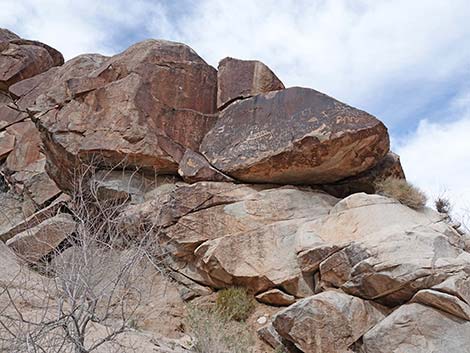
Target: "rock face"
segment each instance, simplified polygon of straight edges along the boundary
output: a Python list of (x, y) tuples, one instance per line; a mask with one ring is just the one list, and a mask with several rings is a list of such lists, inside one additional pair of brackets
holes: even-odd
[(52, 67), (63, 64), (64, 60), (62, 55), (54, 49), (44, 44), (39, 42), (21, 39), (11, 32), (7, 30), (0, 29), (0, 90), (6, 91), (8, 87), (17, 82), (31, 77), (46, 71)]
[(302, 300), (278, 313), (273, 320), (273, 325), (278, 333), (284, 338), (292, 342), (305, 353), (333, 353), (346, 352), (347, 348), (376, 324), (384, 318), (383, 310), (364, 300), (338, 292), (328, 291)]
[(23, 232), (10, 239), (6, 244), (21, 257), (29, 261), (34, 263), (57, 248), (57, 246), (75, 231), (76, 225), (71, 216), (67, 214), (60, 214), (58, 215), (46, 220), (38, 225)]
[(259, 94), (266, 93), (271, 91), (280, 90), (285, 88), (283, 84), (277, 77), (266, 65), (259, 61), (253, 60), (241, 60), (228, 57), (220, 61), (218, 67), (218, 78), (217, 105), (219, 109), (222, 109), (235, 100), (246, 98)]
[(335, 183), (323, 185), (322, 188), (329, 193), (337, 197), (347, 197), (347, 196), (355, 193), (364, 192), (371, 194), (376, 193), (376, 184), (380, 181), (391, 177), (399, 179), (405, 179), (405, 175), (401, 165), (399, 156), (392, 152), (389, 152), (376, 166), (355, 176), (344, 179)]
[[(136, 311), (146, 335), (135, 332), (121, 339), (140, 341), (142, 351), (189, 352), (192, 348), (164, 338), (146, 337), (149, 332), (178, 337), (184, 329), (185, 303), (211, 305), (219, 288), (243, 287), (258, 300), (246, 326), (259, 328), (258, 334), (267, 344), (257, 341), (253, 353), (287, 352), (292, 353), (437, 353), (470, 352), (470, 237), (455, 230), (448, 218), (429, 209), (412, 210), (394, 200), (374, 194), (376, 182), (387, 177), (405, 178), (398, 156), (389, 150), (388, 129), (372, 116), (311, 89), (297, 87), (286, 89), (271, 70), (259, 62), (226, 58), (220, 62), (218, 73), (185, 44), (156, 40), (140, 42), (112, 58), (96, 54), (83, 54), (65, 63), (58, 52), (44, 44), (22, 39), (8, 30), (0, 29), (0, 240), (10, 247), (0, 243), (0, 287), (18, 289), (32, 298), (47, 297), (35, 288), (37, 283), (53, 281), (23, 268), (25, 263), (40, 265), (45, 259), (56, 265), (78, 251), (78, 243), (65, 250), (67, 235), (78, 236), (80, 217), (74, 213), (74, 200), (66, 194), (75, 191), (75, 174), (93, 194), (92, 208), (105, 207), (111, 211), (123, 246), (145, 234), (155, 235), (155, 259), (165, 262), (164, 276), (151, 266), (140, 272), (143, 284), (171, 297), (141, 297), (146, 304)], [(112, 262), (128, 252), (111, 250), (105, 274), (112, 275)], [(105, 333), (106, 327), (96, 327), (94, 334)], [(148, 315), (151, 308), (160, 308), (157, 314)]]
[(67, 189), (71, 172), (76, 168), (77, 159), (95, 160), (101, 167), (121, 164), (163, 174), (176, 174), (179, 163), (186, 149), (197, 150), (202, 139), (215, 122), (216, 116), (208, 114), (215, 113), (216, 81), (216, 70), (209, 66), (190, 48), (182, 44), (163, 41), (148, 40), (134, 45), (124, 52), (106, 61), (90, 74), (67, 81), (70, 93), (68, 100), (43, 115), (38, 121), (42, 134), (48, 161), (47, 170), (57, 183)]
[(296, 87), (257, 96), (233, 104), (222, 111), (216, 124), (203, 140), (200, 150), (213, 166), (232, 177), (245, 182), (270, 183), (313, 184), (331, 183), (360, 173), (375, 166), (389, 150), (389, 141), (386, 127), (371, 115), (346, 105), (314, 90)]
[(129, 214), (135, 224), (140, 224), (145, 217), (159, 223), (153, 225), (165, 227), (161, 238), (165, 249), (175, 257), (174, 268), (195, 281), (218, 288), (234, 286), (244, 286), (256, 293), (279, 287), (292, 296), (303, 297), (313, 293), (313, 278), (304, 278), (297, 261), (295, 253), (297, 228), (303, 223), (326, 215), (337, 200), (327, 194), (310, 190), (297, 190), (291, 187), (273, 188), (265, 185), (265, 190), (247, 185), (238, 185), (227, 183), (197, 183), (191, 186), (181, 187), (161, 195), (153, 201), (148, 202), (149, 206), (137, 206), (130, 209), (148, 210), (147, 214)]
[[(464, 251), (461, 237), (436, 213), (427, 211), (417, 212), (390, 199), (376, 195), (355, 194), (337, 203), (331, 211), (328, 217), (304, 225), (301, 231), (306, 233), (303, 237), (311, 237), (312, 246), (306, 243), (299, 249), (304, 257), (307, 249), (311, 249), (309, 256), (319, 260), (324, 257), (318, 266), (323, 286), (341, 288), (346, 292), (363, 298), (376, 300), (387, 305), (392, 306), (406, 302), (421, 288), (428, 288), (442, 281), (458, 268), (464, 268), (470, 259), (468, 253)], [(323, 250), (336, 246), (337, 251), (332, 254)]]
[(468, 334), (470, 331), (470, 322), (452, 316), (442, 311), (418, 304), (409, 304), (400, 307), (381, 322), (364, 336), (364, 344), (363, 348), (365, 353), (387, 353), (391, 352), (410, 353), (439, 352), (439, 353), (450, 352), (470, 352), (470, 338)]

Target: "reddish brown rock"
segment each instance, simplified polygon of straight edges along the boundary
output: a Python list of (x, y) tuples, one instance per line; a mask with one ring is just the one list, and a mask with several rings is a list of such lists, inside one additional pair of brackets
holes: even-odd
[(0, 132), (0, 161), (7, 157), (9, 153), (13, 150), (15, 143), (15, 136), (8, 133), (8, 132), (2, 131), (4, 132)]
[(266, 183), (312, 184), (331, 183), (358, 174), (375, 166), (385, 156), (389, 149), (389, 139), (386, 127), (374, 117), (363, 111), (351, 107), (312, 89), (295, 87), (257, 96), (232, 104), (222, 111), (219, 119), (216, 124), (203, 140), (200, 150), (214, 167), (234, 178), (245, 182)]
[(13, 125), (6, 129), (7, 133), (15, 137), (16, 142), (13, 150), (9, 155), (6, 161), (6, 168), (11, 172), (19, 172), (24, 171), (29, 167), (39, 161), (44, 159), (44, 157), (40, 151), (40, 136), (34, 125), (31, 121), (25, 121)]
[(337, 197), (343, 198), (355, 193), (364, 192), (370, 194), (376, 193), (376, 183), (389, 177), (401, 179), (405, 179), (405, 175), (400, 162), (400, 157), (396, 154), (390, 151), (376, 166), (356, 176), (350, 177), (334, 183), (332, 184), (323, 185), (322, 188), (329, 193)]
[(191, 150), (187, 149), (182, 158), (179, 164), (178, 174), (182, 177), (185, 182), (191, 183), (201, 181), (224, 181), (226, 182), (233, 181), (233, 179), (225, 175), (217, 170), (211, 166), (207, 160), (201, 155)]
[(0, 89), (5, 91), (13, 84), (22, 80), (29, 78), (46, 71), (52, 67), (62, 65), (64, 61), (63, 56), (56, 50), (40, 42), (22, 39), (19, 38), (11, 32), (2, 30), (0, 34)]
[(228, 57), (219, 62), (218, 69), (218, 78), (217, 105), (219, 109), (222, 109), (235, 100), (246, 98), (259, 94), (277, 90), (285, 89), (283, 84), (278, 78), (266, 65), (259, 61), (253, 60), (241, 60)]
[(14, 33), (9, 30), (4, 28), (0, 28), (0, 42), (6, 42), (11, 40), (20, 39), (20, 37)]
[[(198, 150), (202, 138), (215, 122), (216, 115), (206, 114), (215, 112), (216, 82), (216, 71), (208, 65), (190, 48), (182, 44), (163, 41), (149, 40), (137, 44), (102, 64), (98, 69), (84, 77), (68, 81), (68, 96), (41, 117), (38, 121), (48, 159), (47, 171), (61, 188), (70, 188), (71, 175), (78, 165), (79, 160), (99, 160), (99, 165), (107, 167), (121, 163), (127, 166), (140, 168), (161, 174), (177, 174), (178, 164), (187, 149)], [(44, 112), (49, 92), (35, 100)]]

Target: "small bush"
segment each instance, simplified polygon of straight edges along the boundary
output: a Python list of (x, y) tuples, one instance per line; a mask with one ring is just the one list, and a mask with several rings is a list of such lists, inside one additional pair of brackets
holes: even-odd
[(419, 209), (425, 206), (427, 199), (426, 195), (420, 190), (404, 179), (400, 179), (391, 177), (377, 183), (376, 188), (379, 194), (396, 199), (396, 200), (405, 205), (411, 208), (415, 209)]
[(232, 321), (225, 315), (216, 310), (208, 308), (200, 308), (192, 306), (188, 308), (188, 315), (187, 320), (189, 328), (189, 332), (193, 338), (193, 348), (195, 352), (200, 353), (252, 353), (254, 340), (246, 324), (239, 322)]
[(228, 318), (238, 321), (245, 321), (250, 315), (254, 308), (254, 298), (243, 288), (227, 288), (229, 289), (224, 289), (218, 292), (216, 303), (216, 307), (217, 311), (224, 315)]
[(443, 197), (438, 197), (435, 201), (435, 207), (436, 209), (439, 213), (450, 214), (452, 208), (451, 205), (450, 201), (447, 198)]

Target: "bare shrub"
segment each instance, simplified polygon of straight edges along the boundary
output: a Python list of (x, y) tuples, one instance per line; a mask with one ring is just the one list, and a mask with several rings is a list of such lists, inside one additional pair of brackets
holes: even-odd
[[(122, 343), (118, 338), (122, 334), (133, 330), (138, 324), (138, 309), (145, 303), (145, 299), (150, 295), (146, 267), (150, 266), (162, 271), (161, 256), (157, 242), (158, 230), (151, 228), (141, 228), (138, 236), (126, 234), (119, 216), (128, 200), (124, 199), (102, 200), (95, 184), (89, 182), (88, 178), (81, 177), (74, 181), (75, 188), (68, 209), (77, 223), (77, 230), (65, 239), (64, 246), (69, 248), (61, 254), (59, 250), (51, 256), (53, 261), (35, 265), (42, 275), (23, 264), (8, 284), (0, 283), (0, 344), (0, 352), (58, 352), (90, 353), (106, 347), (106, 352), (119, 352), (134, 351), (132, 347)], [(91, 166), (86, 172), (87, 177), (94, 171)]]
[(426, 195), (419, 189), (404, 179), (390, 177), (386, 179), (377, 183), (376, 188), (379, 194), (396, 199), (396, 200), (405, 205), (413, 209), (419, 209), (424, 207), (426, 203), (427, 199)]
[(198, 353), (251, 353), (254, 351), (252, 347), (254, 342), (253, 338), (249, 331), (248, 327), (244, 323), (231, 320), (224, 314), (213, 308), (201, 308), (191, 305), (188, 309), (188, 315), (187, 319), (190, 333), (193, 338), (193, 349)]
[(452, 209), (451, 203), (450, 203), (449, 199), (446, 198), (442, 196), (441, 196), (437, 198), (434, 203), (436, 209), (439, 213), (443, 213), (449, 215)]
[(229, 319), (240, 321), (245, 321), (250, 315), (254, 308), (254, 298), (249, 294), (245, 288), (234, 287), (221, 290), (218, 293), (216, 303), (216, 307), (219, 312), (224, 315)]

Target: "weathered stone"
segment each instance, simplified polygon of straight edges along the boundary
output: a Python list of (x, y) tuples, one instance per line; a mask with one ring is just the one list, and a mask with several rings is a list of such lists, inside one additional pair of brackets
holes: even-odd
[(328, 216), (305, 224), (302, 229), (307, 230), (325, 242), (325, 246), (340, 246), (341, 250), (324, 259), (320, 265), (321, 280), (325, 286), (341, 287), (345, 292), (367, 299), (374, 299), (391, 306), (406, 302), (420, 289), (430, 288), (468, 267), (470, 255), (464, 251), (461, 236), (444, 222), (442, 216), (429, 209), (415, 211), (391, 199), (377, 195), (355, 194), (336, 204)]
[(96, 197), (101, 201), (116, 201), (121, 202), (130, 201), (133, 203), (140, 203), (144, 201), (144, 194), (152, 188), (157, 183), (157, 179), (153, 180), (139, 173), (124, 170), (120, 171), (119, 170), (107, 171), (102, 170), (95, 173), (91, 178), (92, 187), (96, 192)]
[(260, 338), (275, 350), (279, 350), (286, 353), (302, 353), (293, 343), (281, 337), (276, 331), (271, 323), (257, 330), (257, 333)]
[(336, 182), (332, 184), (323, 185), (322, 188), (329, 193), (337, 197), (343, 197), (343, 198), (355, 193), (364, 192), (370, 194), (374, 194), (376, 191), (376, 184), (380, 181), (390, 177), (401, 179), (406, 179), (401, 165), (399, 156), (392, 152), (389, 152), (376, 166), (356, 176), (350, 177)]
[(2, 32), (0, 43), (0, 90), (6, 91), (8, 87), (17, 82), (31, 77), (46, 71), (52, 67), (62, 65), (64, 61), (62, 55), (54, 49), (42, 43), (34, 41), (21, 39), (12, 37), (12, 33)]
[(259, 302), (264, 303), (269, 305), (280, 306), (288, 306), (295, 303), (295, 297), (291, 295), (287, 294), (280, 290), (275, 288), (259, 294), (255, 297)]
[(364, 353), (388, 353), (392, 352), (409, 353), (425, 353), (470, 352), (470, 322), (458, 318), (450, 315), (442, 311), (418, 304), (409, 304), (400, 307), (364, 335), (363, 340), (364, 343), (362, 348)]
[(35, 127), (34, 123), (30, 121), (25, 121), (23, 122), (17, 123), (7, 128), (6, 131), (11, 135), (15, 137), (15, 145), (13, 150), (9, 155), (6, 161), (6, 168), (11, 172), (19, 172), (27, 170), (31, 171), (39, 161), (44, 159), (44, 155), (40, 152), (40, 144), (41, 142), (39, 134)]
[(39, 207), (43, 207), (46, 203), (58, 196), (62, 192), (55, 183), (44, 171), (40, 173), (36, 173), (24, 181), (24, 186), (29, 196)]
[(0, 42), (7, 42), (11, 40), (20, 39), (20, 37), (14, 33), (9, 30), (5, 28), (0, 28)]
[(15, 143), (15, 136), (5, 131), (1, 132), (0, 133), (0, 161), (6, 158), (10, 152), (14, 149)]
[(410, 303), (418, 303), (432, 307), (446, 312), (450, 314), (468, 321), (470, 321), (470, 306), (456, 296), (441, 292), (436, 290), (430, 289), (424, 289), (417, 292), (411, 300)]
[(366, 332), (384, 318), (384, 309), (367, 301), (340, 292), (328, 291), (301, 300), (278, 313), (273, 320), (273, 325), (279, 335), (292, 342), (305, 353), (334, 353), (345, 352), (349, 346), (359, 339)]
[(211, 166), (207, 160), (201, 155), (191, 150), (187, 149), (182, 158), (179, 164), (178, 174), (182, 177), (185, 182), (191, 183), (201, 181), (221, 181), (226, 182), (233, 181), (233, 179), (225, 175)]
[(206, 114), (215, 113), (216, 71), (208, 65), (190, 48), (182, 44), (163, 41), (148, 40), (134, 45), (121, 54), (109, 59), (96, 70), (82, 79), (86, 83), (82, 85), (75, 80), (73, 84), (74, 89), (82, 92), (81, 86), (86, 86), (85, 92), (75, 97), (69, 95), (70, 101), (64, 102), (40, 117), (39, 124), (48, 160), (47, 171), (62, 189), (69, 189), (72, 171), (76, 170), (80, 159), (91, 160), (101, 167), (113, 167), (119, 164), (131, 168), (135, 167), (161, 174), (177, 174), (178, 164), (187, 148), (197, 151), (204, 135), (214, 124), (216, 116)]
[[(309, 190), (299, 190), (292, 187), (284, 187), (258, 191), (247, 185), (238, 185), (233, 188), (238, 190), (240, 199), (217, 205), (205, 205), (204, 209), (189, 212), (178, 220), (174, 226), (168, 228), (165, 232), (170, 241), (168, 245), (172, 247), (172, 253), (177, 256), (191, 255), (199, 245), (208, 240), (212, 240), (233, 234), (253, 231), (262, 227), (280, 221), (296, 219), (313, 219), (327, 214), (330, 209), (338, 200), (322, 192), (316, 192)], [(164, 207), (173, 207), (173, 202)], [(213, 192), (208, 188), (207, 192)], [(301, 220), (297, 225), (302, 224)]]
[(68, 214), (60, 214), (46, 220), (38, 225), (23, 232), (8, 240), (6, 244), (18, 254), (22, 258), (30, 262), (36, 262), (46, 255), (55, 250), (57, 246), (75, 231), (76, 224), (72, 217)]
[(270, 69), (266, 65), (259, 61), (253, 60), (241, 60), (228, 57), (219, 62), (218, 69), (218, 78), (217, 105), (219, 109), (222, 109), (235, 100), (250, 97), (255, 95), (272, 91), (284, 89), (284, 85)]
[(6, 242), (8, 240), (18, 234), (36, 226), (40, 223), (54, 216), (67, 201), (67, 197), (58, 196), (50, 205), (34, 212), (34, 208), (27, 202), (19, 200), (19, 199), (8, 194), (4, 194), (0, 193), (0, 203), (2, 206), (2, 212), (0, 212), (0, 241)]
[(294, 87), (284, 90), (260, 95), (232, 104), (221, 112), (220, 117), (215, 125), (204, 138), (200, 149), (202, 153), (215, 168), (240, 181), (260, 183), (315, 184), (331, 183), (358, 174), (375, 166), (385, 156), (389, 149), (389, 140), (387, 130), (383, 124), (372, 116), (366, 113), (339, 102), (330, 97), (311, 89)]
[(288, 221), (281, 221), (258, 228), (252, 231), (237, 233), (212, 240), (206, 241), (195, 250), (195, 255), (197, 259), (197, 267), (211, 278), (216, 286), (224, 287), (235, 286), (242, 286), (250, 289), (256, 293), (277, 287), (294, 296), (303, 297), (313, 294), (313, 277), (308, 276), (304, 277), (298, 266), (294, 251), (296, 230), (303, 220), (290, 220)]

